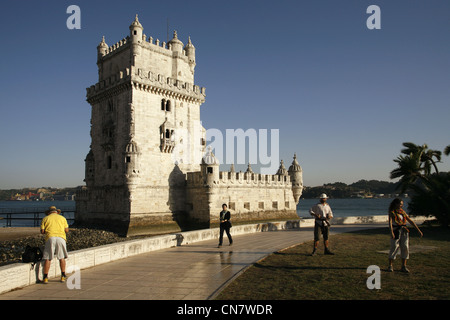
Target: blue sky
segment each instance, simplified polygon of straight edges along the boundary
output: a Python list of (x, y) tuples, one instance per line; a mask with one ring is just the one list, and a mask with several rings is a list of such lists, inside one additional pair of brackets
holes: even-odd
[[(314, 186), (337, 181), (351, 183), (361, 179), (388, 180), (403, 142), (427, 143), (430, 148), (442, 151), (450, 142), (450, 41), (450, 2), (442, 0), (354, 1), (322, 1), (318, 0), (276, 1), (80, 1), (5, 1), (0, 14), (1, 32), (0, 125), (0, 188), (53, 186), (58, 187), (83, 185), (84, 159), (89, 150), (90, 106), (85, 100), (86, 88), (97, 82), (96, 47), (104, 34), (107, 44), (112, 45), (129, 34), (128, 28), (137, 13), (146, 35), (166, 41), (168, 19), (170, 36), (174, 29), (185, 44), (189, 35), (196, 48), (196, 84), (206, 87), (207, 98), (200, 112), (204, 128), (231, 129), (280, 129), (279, 158), (289, 165), (295, 152), (304, 171), (304, 185)], [(81, 30), (70, 30), (66, 28), (67, 8), (72, 3), (81, 8)], [(381, 30), (370, 30), (366, 27), (367, 7), (374, 4), (381, 8)], [(440, 170), (450, 170), (450, 157), (443, 156)]]

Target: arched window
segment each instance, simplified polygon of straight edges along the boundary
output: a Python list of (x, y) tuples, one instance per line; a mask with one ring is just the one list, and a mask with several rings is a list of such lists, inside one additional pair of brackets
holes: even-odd
[(162, 99), (161, 102), (161, 110), (164, 111), (169, 111), (170, 113), (171, 109), (171, 101), (169, 100)]
[(114, 106), (112, 101), (108, 101), (108, 112), (113, 112), (114, 110)]

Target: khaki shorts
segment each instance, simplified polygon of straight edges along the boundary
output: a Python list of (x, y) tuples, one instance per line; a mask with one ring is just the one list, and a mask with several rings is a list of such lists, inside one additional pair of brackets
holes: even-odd
[(43, 254), (43, 260), (51, 260), (55, 257), (60, 260), (68, 257), (68, 255), (66, 247), (66, 242), (63, 238), (57, 237), (51, 237), (46, 241), (45, 246), (45, 248)]
[(327, 225), (323, 226), (318, 224), (319, 223), (315, 223), (314, 230), (314, 241), (319, 241), (320, 237), (320, 233), (322, 233), (323, 237), (324, 241), (328, 240), (329, 236), (329, 228)]

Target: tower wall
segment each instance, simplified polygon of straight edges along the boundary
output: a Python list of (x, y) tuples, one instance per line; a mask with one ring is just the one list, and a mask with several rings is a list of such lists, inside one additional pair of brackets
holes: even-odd
[(227, 204), (228, 208), (232, 215), (232, 221), (238, 222), (287, 219), (299, 219), (296, 210), (296, 203), (292, 195), (292, 185), (289, 176), (279, 175), (268, 175), (252, 173), (234, 172), (219, 172), (219, 179), (215, 180), (210, 186), (205, 185), (205, 178), (201, 172), (196, 172), (187, 174), (187, 203), (190, 209), (189, 214), (191, 218), (199, 223), (206, 225), (217, 224), (219, 221), (219, 214), (222, 209), (222, 203)]

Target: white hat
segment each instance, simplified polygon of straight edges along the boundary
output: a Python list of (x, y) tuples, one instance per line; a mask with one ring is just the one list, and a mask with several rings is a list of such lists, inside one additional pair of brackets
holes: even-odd
[(320, 196), (320, 199), (326, 199), (329, 197), (324, 193), (323, 192)]

